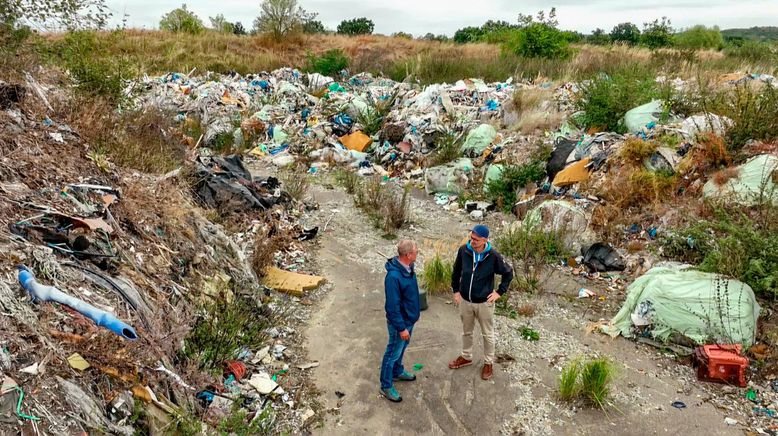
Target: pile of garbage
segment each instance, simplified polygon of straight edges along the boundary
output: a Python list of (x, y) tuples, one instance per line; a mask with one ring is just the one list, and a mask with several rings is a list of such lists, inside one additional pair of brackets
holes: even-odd
[[(88, 144), (52, 111), (40, 113), (24, 99), (41, 98), (29, 91), (16, 93), (0, 115), (0, 222), (0, 326), (5, 333), (0, 340), (0, 423), (19, 432), (61, 434), (104, 432), (130, 435), (142, 427), (154, 434), (183, 432), (181, 425), (199, 426), (202, 421), (215, 428), (233, 413), (233, 404), (240, 403), (246, 426), (265, 431), (277, 428), (300, 429), (316, 415), (303, 386), (314, 363), (303, 361), (298, 352), (302, 339), (294, 329), (300, 322), (300, 296), (271, 279), (288, 273), (307, 280), (305, 290), (320, 284), (307, 261), (317, 230), (302, 227), (299, 220), (308, 206), (291, 198), (277, 178), (250, 174), (240, 156), (201, 156), (190, 167), (164, 176), (152, 176), (116, 167), (101, 168), (87, 157)], [(267, 326), (255, 333), (263, 345), (221, 350), (228, 357), (209, 366), (202, 365), (203, 351), (191, 336), (198, 326), (227, 327), (231, 319), (206, 309), (215, 303), (219, 307), (247, 307), (253, 309), (251, 322)], [(252, 261), (258, 242), (273, 238), (284, 242), (270, 253), (265, 277), (260, 277)], [(234, 232), (209, 220), (206, 210), (216, 211), (241, 231)], [(203, 329), (208, 345), (229, 347)], [(246, 306), (230, 306), (239, 301)]]
[(293, 69), (286, 68), (247, 76), (208, 74), (198, 77), (174, 73), (144, 80), (133, 85), (135, 106), (171, 111), (182, 124), (194, 119), (202, 126), (202, 134), (191, 141), (205, 154), (227, 144), (246, 150), (255, 157), (268, 159), (280, 167), (294, 163), (296, 155), (309, 154), (314, 160), (310, 168), (312, 172), (326, 167), (332, 162), (350, 166), (364, 175), (375, 174), (421, 178), (426, 157), (433, 151), (440, 136), (449, 133), (467, 137), (461, 151), (469, 157), (480, 157), (488, 147), (495, 153), (515, 140), (515, 136), (499, 134), (488, 122), (498, 123), (501, 118), (503, 106), (517, 88), (510, 78), (503, 83), (485, 83), (479, 79), (460, 80), (454, 84), (435, 84), (423, 88), (362, 73), (340, 83), (319, 74), (305, 74)]

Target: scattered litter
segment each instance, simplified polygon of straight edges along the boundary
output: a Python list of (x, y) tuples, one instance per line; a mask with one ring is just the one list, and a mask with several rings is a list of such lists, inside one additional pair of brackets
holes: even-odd
[(69, 356), (67, 360), (69, 365), (73, 368), (78, 370), (83, 371), (91, 367), (91, 366), (79, 353), (75, 353)]
[(303, 370), (319, 367), (319, 362), (317, 361), (313, 361), (315, 362), (311, 362), (299, 364), (296, 365), (296, 368)]
[(726, 417), (724, 421), (725, 421), (726, 424), (731, 426), (733, 425), (737, 425), (738, 423), (738, 421), (732, 418)]
[(676, 401), (671, 404), (672, 406), (673, 407), (679, 409), (683, 409), (687, 407), (685, 403), (680, 401)]
[(588, 289), (584, 288), (580, 288), (578, 293), (578, 297), (579, 299), (583, 298), (587, 298), (596, 297), (596, 293)]
[(415, 371), (419, 371), (423, 369), (424, 365), (420, 363), (416, 363), (415, 365), (414, 363), (413, 370)]
[(340, 391), (335, 391), (335, 394), (339, 399), (345, 397), (346, 395), (346, 394)]

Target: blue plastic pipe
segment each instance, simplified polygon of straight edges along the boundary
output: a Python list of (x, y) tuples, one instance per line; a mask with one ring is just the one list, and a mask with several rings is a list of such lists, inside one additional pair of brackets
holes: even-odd
[(99, 326), (107, 328), (116, 334), (130, 340), (136, 340), (138, 337), (136, 332), (132, 327), (120, 320), (110, 313), (95, 307), (79, 299), (66, 294), (54, 287), (42, 285), (37, 282), (33, 274), (25, 266), (19, 266), (18, 279), (21, 285), (30, 295), (34, 300), (47, 301), (53, 301), (70, 307), (92, 320)]

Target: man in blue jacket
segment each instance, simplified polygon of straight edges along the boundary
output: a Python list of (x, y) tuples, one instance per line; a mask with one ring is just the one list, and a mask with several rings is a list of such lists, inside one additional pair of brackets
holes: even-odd
[[(456, 369), (472, 364), (473, 335), (475, 320), (479, 323), (484, 344), (484, 363), (481, 373), (481, 379), (488, 380), (492, 378), (495, 349), (494, 328), (494, 317), (495, 301), (508, 290), (509, 285), (513, 278), (513, 269), (489, 243), (489, 229), (483, 225), (477, 225), (470, 231), (470, 241), (459, 248), (452, 272), (452, 290), (455, 303), (459, 306), (460, 315), (463, 325), (462, 354), (449, 364), (449, 368)], [(494, 291), (494, 274), (500, 275), (501, 279), (498, 289)]]
[(410, 340), (414, 324), (419, 318), (420, 314), (419, 291), (414, 266), (418, 251), (416, 243), (410, 240), (401, 240), (397, 246), (398, 256), (388, 260), (385, 265), (387, 272), (385, 279), (385, 293), (386, 297), (385, 308), (389, 339), (382, 362), (380, 374), (381, 392), (384, 397), (393, 402), (400, 402), (402, 398), (393, 386), (393, 381), (414, 381), (417, 377), (405, 371), (402, 364), (402, 358)]

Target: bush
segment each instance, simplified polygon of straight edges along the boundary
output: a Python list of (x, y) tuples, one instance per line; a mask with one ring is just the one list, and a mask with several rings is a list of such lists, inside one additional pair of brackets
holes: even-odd
[(448, 163), (456, 159), (460, 156), (463, 134), (457, 134), (452, 131), (448, 131), (443, 134), (435, 138), (435, 147), (434, 151), (430, 156), (429, 166), (436, 166)]
[(761, 90), (747, 84), (737, 86), (727, 98), (727, 114), (733, 121), (733, 125), (727, 130), (726, 139), (729, 150), (739, 150), (750, 140), (772, 141), (778, 139), (778, 89), (771, 86), (765, 86)]
[(453, 267), (453, 260), (445, 260), (441, 258), (440, 253), (436, 252), (433, 258), (425, 262), (421, 275), (423, 285), (430, 294), (450, 291)]
[(625, 113), (629, 110), (640, 105), (647, 103), (660, 95), (660, 90), (653, 78), (647, 71), (634, 67), (614, 73), (611, 77), (602, 75), (582, 86), (575, 101), (576, 108), (585, 112), (582, 118), (582, 124), (587, 128), (594, 128), (605, 131), (612, 131), (625, 134), (626, 128), (622, 119)]
[(702, 271), (722, 274), (739, 279), (750, 286), (756, 294), (766, 298), (775, 298), (778, 294), (778, 207), (770, 203), (778, 193), (764, 193), (768, 197), (765, 203), (749, 209), (745, 209), (732, 205), (712, 205), (714, 218), (695, 223), (663, 238), (661, 242), (666, 257), (692, 263), (697, 263)]
[(521, 262), (522, 268), (522, 276), (516, 279), (520, 290), (531, 292), (542, 290), (540, 278), (544, 265), (551, 263), (568, 254), (561, 232), (551, 231), (547, 232), (535, 226), (531, 227), (509, 228), (500, 234), (495, 241), (501, 253), (514, 261), (514, 266)]
[(310, 72), (316, 72), (328, 76), (334, 77), (341, 71), (348, 67), (348, 59), (341, 49), (330, 49), (320, 56), (316, 56), (311, 52), (307, 52), (308, 63), (307, 70)]
[(327, 32), (324, 26), (321, 21), (317, 20), (307, 20), (303, 25), (302, 29), (304, 34), (322, 34)]
[(487, 197), (505, 211), (510, 212), (517, 200), (517, 191), (532, 182), (540, 182), (546, 175), (545, 166), (545, 162), (540, 160), (535, 160), (527, 164), (519, 165), (508, 165), (504, 166), (500, 178), (495, 180), (491, 180), (486, 183), (486, 191)]
[(484, 34), (481, 28), (473, 26), (469, 26), (456, 31), (453, 37), (454, 42), (461, 44), (475, 42), (479, 41)]
[[(67, 34), (55, 47), (54, 59), (60, 62), (70, 73), (74, 81), (77, 90), (87, 95), (104, 97), (114, 103), (120, 103), (124, 98), (124, 81), (132, 78), (134, 74), (129, 61), (120, 58), (97, 56), (100, 52), (106, 50), (106, 43), (98, 39), (96, 33), (92, 31), (75, 31)], [(112, 37), (120, 37), (118, 33)]]
[(520, 15), (521, 27), (506, 34), (507, 41), (504, 47), (512, 53), (529, 58), (539, 57), (553, 59), (569, 57), (570, 53), (568, 46), (569, 41), (565, 34), (558, 29), (557, 25), (555, 8), (552, 8), (547, 19), (541, 10), (537, 15), (537, 22), (532, 17)]
[[(168, 31), (177, 33), (179, 32), (193, 34), (197, 34), (201, 33), (206, 29), (201, 19), (192, 12), (187, 9), (185, 3), (181, 8), (177, 8), (169, 12), (162, 17), (159, 24), (160, 30)], [(222, 29), (216, 29), (220, 31)]]
[(308, 190), (309, 184), (309, 180), (304, 167), (299, 167), (292, 170), (288, 170), (281, 173), (281, 178), (283, 190), (287, 193), (294, 199), (301, 201), (303, 200)]
[(703, 25), (697, 25), (675, 35), (673, 39), (676, 47), (684, 49), (721, 49), (724, 45), (724, 41), (721, 32), (717, 26), (709, 28)]
[(337, 27), (337, 34), (354, 35), (372, 34), (374, 27), (373, 21), (363, 17), (359, 18), (355, 18), (350, 20), (343, 20)]
[(757, 64), (759, 63), (768, 64), (775, 62), (778, 55), (773, 47), (768, 43), (757, 41), (748, 40), (739, 45), (731, 45), (725, 48), (725, 54), (729, 57)]
[(384, 99), (373, 99), (372, 96), (368, 96), (367, 106), (365, 110), (359, 111), (355, 120), (362, 126), (362, 131), (369, 136), (371, 136), (379, 132), (383, 127), (386, 117), (391, 110), (399, 92), (395, 92)]
[(218, 370), (221, 375), (221, 365), (226, 360), (235, 359), (243, 348), (256, 349), (261, 348), (268, 338), (265, 330), (273, 324), (268, 309), (264, 308), (260, 303), (249, 297), (236, 296), (229, 299), (223, 291), (214, 301), (205, 305), (202, 313), (185, 340), (183, 351), (183, 355), (190, 360), (198, 363), (201, 369), (210, 370)]
[(407, 186), (402, 189), (402, 193), (391, 192), (387, 193), (385, 201), (381, 210), (383, 217), (383, 230), (388, 234), (394, 234), (395, 231), (401, 229), (408, 220), (410, 215), (410, 187)]

